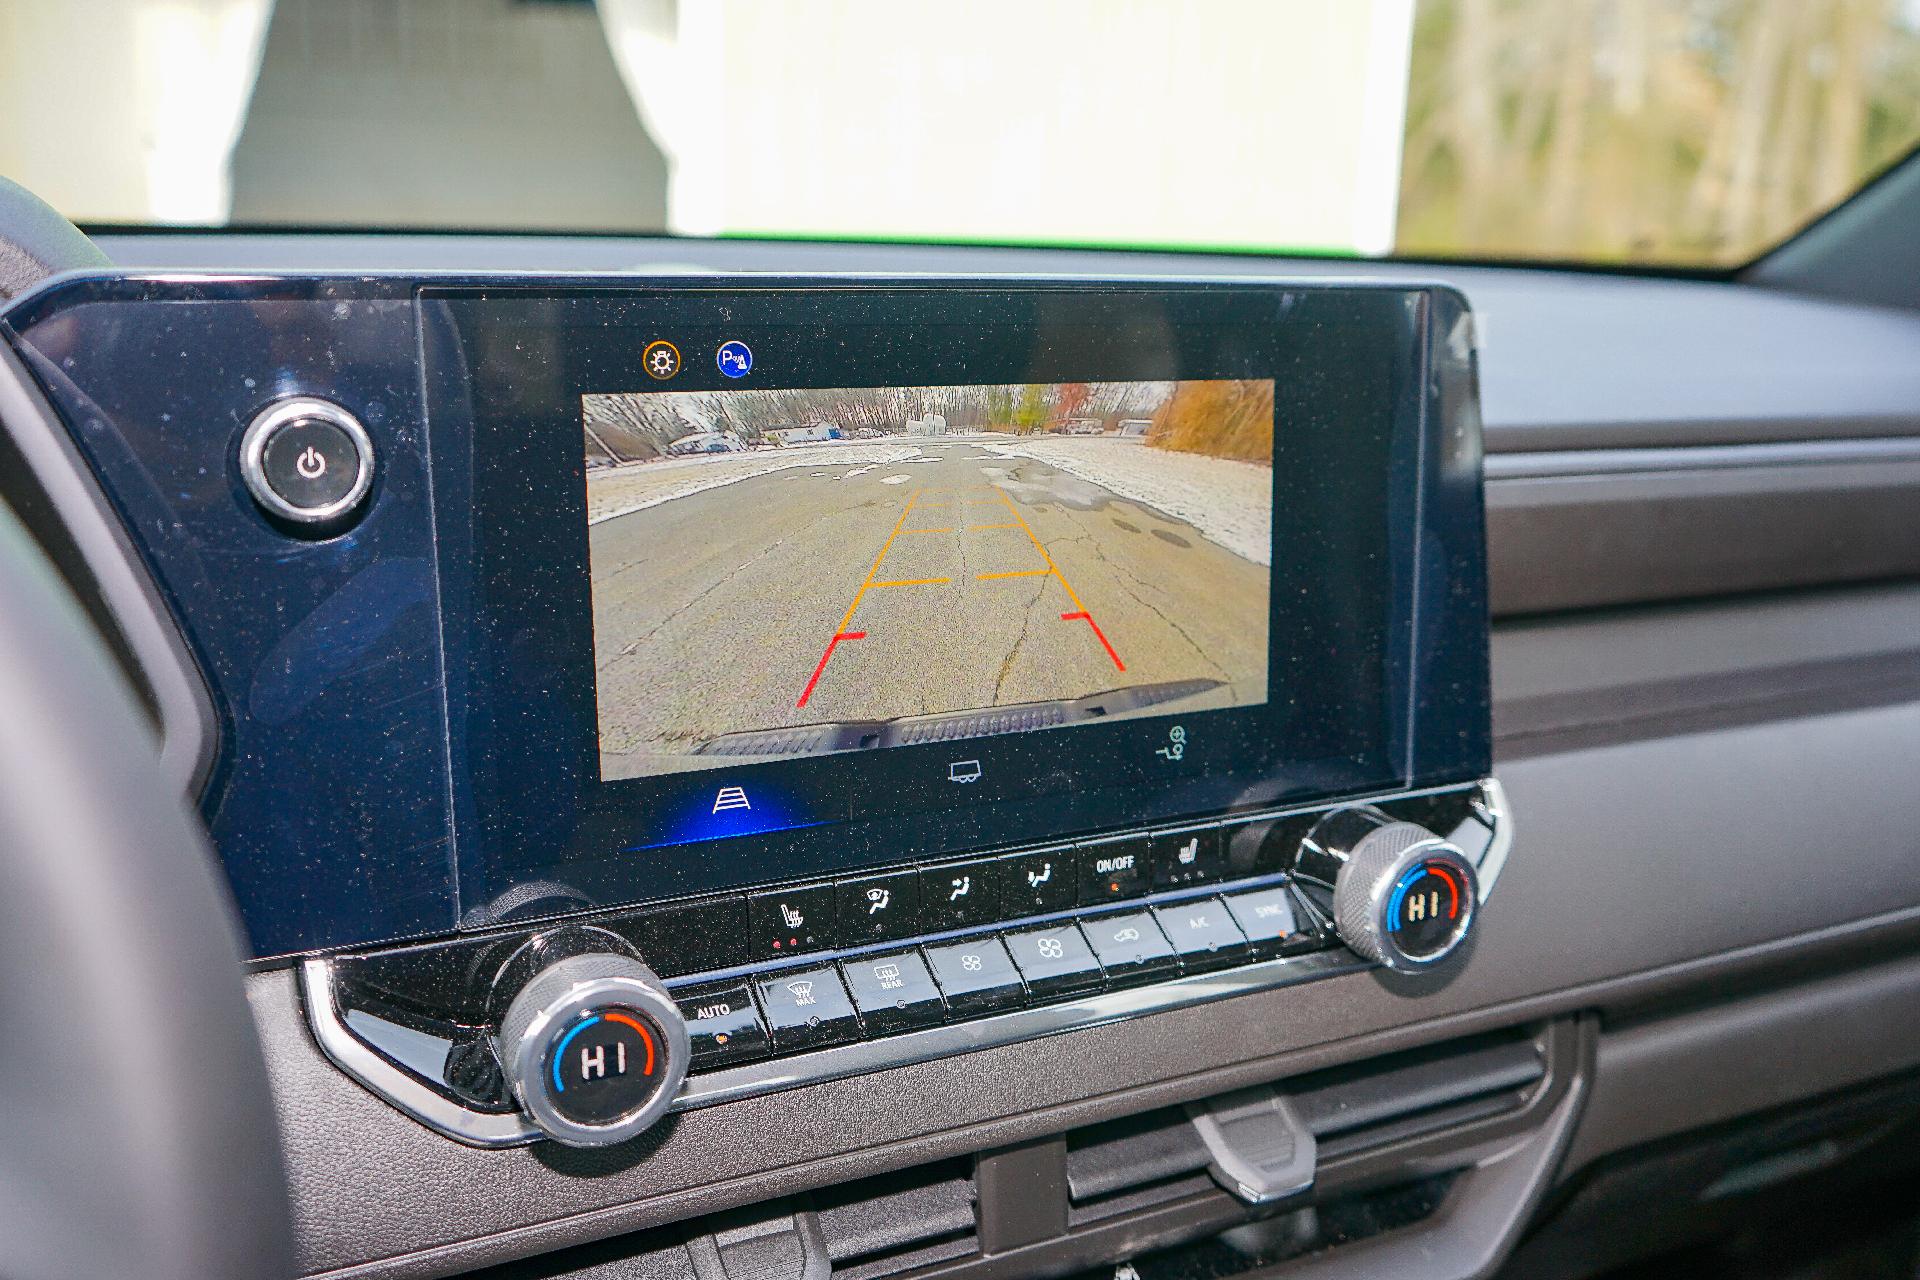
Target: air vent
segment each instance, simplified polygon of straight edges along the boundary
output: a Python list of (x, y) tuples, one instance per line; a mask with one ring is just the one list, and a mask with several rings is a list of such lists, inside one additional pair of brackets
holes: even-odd
[(812, 1193), (810, 1199), (835, 1280), (872, 1280), (977, 1252), (973, 1180), (967, 1162), (944, 1162)]
[[(1397, 1143), (1437, 1135), (1523, 1110), (1547, 1073), (1540, 1046), (1532, 1032), (1518, 1030), (1445, 1044), (1291, 1079), (1279, 1086), (1318, 1141), (1322, 1182), (1337, 1181), (1341, 1163), (1380, 1153)], [(1183, 1108), (1169, 1108), (1084, 1128), (1068, 1134), (1067, 1177), (1075, 1225), (1135, 1211), (1209, 1189), (1209, 1154)]]

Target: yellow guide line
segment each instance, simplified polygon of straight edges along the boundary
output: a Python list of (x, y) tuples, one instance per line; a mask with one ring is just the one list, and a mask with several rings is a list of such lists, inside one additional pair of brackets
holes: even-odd
[(1046, 561), (1049, 569), (1065, 590), (1075, 606), (1076, 611), (1087, 612), (1086, 608), (1063, 575), (1058, 569), (1051, 556), (1012, 503), (1003, 489), (1000, 495), (1007, 508), (1027, 534), (1032, 543)]

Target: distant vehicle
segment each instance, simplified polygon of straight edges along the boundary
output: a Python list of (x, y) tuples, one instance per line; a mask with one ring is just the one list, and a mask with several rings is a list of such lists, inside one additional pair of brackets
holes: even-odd
[(747, 445), (737, 433), (730, 431), (703, 431), (680, 437), (669, 444), (666, 451), (669, 456), (685, 456), (705, 454), (719, 454), (746, 451)]
[(1065, 420), (1054, 430), (1059, 434), (1083, 436), (1103, 434), (1103, 425), (1101, 419), (1090, 417), (1074, 417)]
[(1121, 419), (1117, 424), (1118, 434), (1124, 437), (1135, 437), (1144, 436), (1151, 425), (1151, 420), (1144, 418)]
[(782, 445), (818, 442), (843, 438), (840, 426), (824, 421), (816, 423), (772, 428), (763, 433)]
[(906, 425), (907, 434), (917, 436), (944, 436), (950, 433), (945, 415), (930, 414), (923, 418), (909, 418)]

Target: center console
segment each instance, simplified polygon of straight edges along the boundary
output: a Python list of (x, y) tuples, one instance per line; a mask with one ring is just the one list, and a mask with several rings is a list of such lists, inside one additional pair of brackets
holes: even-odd
[(8, 315), (14, 338), (150, 572), (204, 707), (166, 730), (201, 742), (198, 797), (262, 966), (296, 965), (312, 1035), (337, 1067), (420, 1124), (473, 1146), (621, 1144), (674, 1113), (1381, 966), (1417, 986), (1464, 956), (1513, 834), (1490, 764), (1484, 538), (1470, 318), (1457, 294), (1432, 288), (1050, 280), (70, 279)]

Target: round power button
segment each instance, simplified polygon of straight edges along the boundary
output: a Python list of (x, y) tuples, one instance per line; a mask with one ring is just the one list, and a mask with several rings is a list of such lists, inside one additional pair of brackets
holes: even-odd
[(308, 396), (279, 401), (254, 417), (241, 438), (240, 459), (241, 474), (254, 501), (276, 519), (307, 529), (330, 531), (353, 517), (370, 489), (373, 467), (372, 444), (365, 430), (351, 414), (333, 403)]

